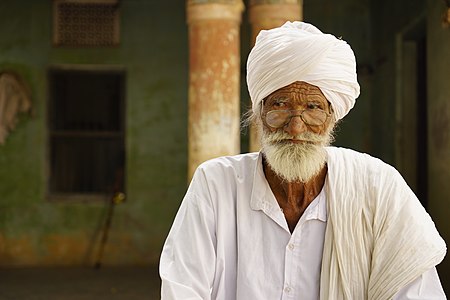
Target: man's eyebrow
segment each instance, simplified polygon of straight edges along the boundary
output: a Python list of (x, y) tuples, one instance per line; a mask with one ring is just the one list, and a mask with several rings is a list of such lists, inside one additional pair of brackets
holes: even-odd
[(289, 97), (288, 97), (284, 95), (274, 95), (272, 96), (267, 98), (266, 101), (269, 102), (277, 101), (282, 100), (289, 100)]

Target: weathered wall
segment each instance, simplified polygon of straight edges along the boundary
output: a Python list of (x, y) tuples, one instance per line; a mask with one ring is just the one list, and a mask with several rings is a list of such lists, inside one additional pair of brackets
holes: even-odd
[[(428, 1), (427, 32), (428, 66), (427, 70), (428, 78), (428, 117), (429, 123), (428, 130), (429, 134), (428, 151), (428, 159), (429, 163), (428, 170), (429, 199), (428, 208), (435, 221), (436, 225), (447, 243), (447, 248), (450, 243), (450, 225), (449, 223), (450, 209), (449, 201), (450, 195), (450, 83), (449, 76), (450, 70), (450, 28), (444, 29), (441, 24), (443, 12), (445, 11), (443, 2), (432, 1)], [(450, 295), (450, 258), (448, 254), (446, 258), (438, 268), (443, 286), (446, 290), (447, 295)]]
[(94, 238), (105, 209), (104, 204), (49, 202), (45, 197), (46, 147), (46, 133), (47, 70), (50, 65), (71, 64), (120, 65), (126, 69), (126, 145), (127, 155), (126, 186), (128, 201), (116, 208), (104, 261), (107, 264), (132, 264), (156, 262), (159, 256), (160, 249), (186, 187), (186, 171), (187, 143), (186, 139), (187, 105), (187, 37), (184, 0), (150, 1), (143, 0), (121, 1), (121, 45), (116, 48), (83, 49), (55, 48), (51, 46), (52, 1), (0, 1), (0, 71), (6, 68), (18, 71), (31, 85), (34, 114), (30, 117), (22, 117), (15, 131), (9, 136), (5, 145), (0, 148), (0, 265), (83, 264), (94, 249)]

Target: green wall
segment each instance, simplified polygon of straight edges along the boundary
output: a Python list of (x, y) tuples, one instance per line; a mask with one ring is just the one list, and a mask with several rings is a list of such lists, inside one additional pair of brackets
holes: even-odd
[(122, 67), (126, 73), (126, 145), (127, 157), (126, 180), (127, 202), (116, 207), (104, 262), (113, 264), (157, 262), (160, 249), (186, 187), (187, 138), (186, 134), (187, 88), (187, 36), (184, 1), (121, 1), (121, 42), (119, 47), (86, 49), (52, 47), (52, 1), (2, 1), (0, 5), (0, 70), (11, 69), (20, 73), (30, 85), (32, 92), (33, 112), (31, 116), (23, 116), (15, 129), (0, 150), (0, 265), (71, 264), (83, 264), (95, 255), (95, 237), (105, 210), (105, 203), (66, 203), (62, 201), (49, 202), (46, 198), (46, 132), (47, 71), (50, 66), (64, 65), (96, 65)]

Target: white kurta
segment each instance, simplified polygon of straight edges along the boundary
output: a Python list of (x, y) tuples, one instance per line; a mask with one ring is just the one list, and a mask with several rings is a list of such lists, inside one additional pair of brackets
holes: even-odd
[[(162, 281), (162, 299), (221, 299), (225, 300), (278, 299), (319, 299), (323, 249), (327, 225), (327, 188), (324, 188), (303, 214), (291, 235), (283, 214), (265, 178), (262, 167), (261, 156), (255, 153), (215, 159), (201, 165), (196, 172), (177, 215), (162, 252), (160, 266), (160, 273)], [(430, 269), (401, 289), (394, 299), (446, 299), (433, 264)]]

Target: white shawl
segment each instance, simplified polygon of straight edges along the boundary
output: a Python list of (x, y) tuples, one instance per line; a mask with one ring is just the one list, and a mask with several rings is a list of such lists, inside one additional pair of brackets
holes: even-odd
[(327, 147), (328, 157), (327, 195), (328, 199), (328, 222), (326, 231), (321, 274), (321, 299), (351, 299), (358, 300), (362, 299), (379, 300), (390, 299), (403, 287), (428, 270), (441, 262), (446, 252), (445, 243), (438, 233), (432, 220), (398, 172), (394, 168), (371, 156), (346, 149)]

